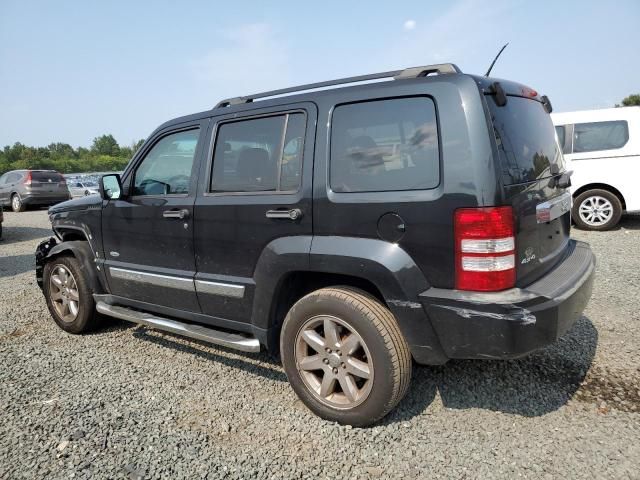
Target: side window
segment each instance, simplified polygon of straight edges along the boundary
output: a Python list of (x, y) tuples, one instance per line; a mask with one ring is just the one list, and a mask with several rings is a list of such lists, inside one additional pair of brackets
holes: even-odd
[(566, 151), (565, 144), (566, 136), (565, 127), (564, 125), (562, 126), (556, 126), (555, 128), (557, 135), (560, 147), (565, 154), (570, 152)]
[(0, 185), (2, 185), (6, 183), (6, 180), (8, 176), (8, 174), (5, 174), (0, 176)]
[(21, 179), (22, 175), (19, 173), (11, 173), (7, 175), (6, 182), (8, 184), (12, 184), (16, 183)]
[(431, 99), (424, 97), (374, 101), (342, 105), (335, 108), (332, 118), (331, 134), (330, 184), (333, 192), (370, 192), (414, 190), (435, 188), (439, 183), (439, 152), (435, 106)]
[(243, 120), (221, 124), (217, 131), (213, 162), (210, 190), (216, 192), (296, 191), (300, 185), (306, 118), (302, 112)]
[(154, 195), (187, 194), (199, 135), (199, 129), (179, 132), (165, 136), (153, 146), (136, 170), (134, 181), (134, 195)]
[(627, 142), (629, 138), (628, 125), (626, 121), (607, 121), (603, 122), (583, 123), (574, 125), (573, 153), (577, 153), (604, 150), (618, 149), (624, 146)]

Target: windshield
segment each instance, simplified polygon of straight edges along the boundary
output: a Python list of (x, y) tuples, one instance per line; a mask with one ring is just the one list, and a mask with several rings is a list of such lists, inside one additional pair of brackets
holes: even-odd
[(550, 163), (557, 163), (562, 170), (562, 156), (558, 148), (555, 130), (551, 119), (541, 103), (535, 100), (513, 96), (509, 96), (506, 105), (499, 107), (491, 97), (487, 95), (486, 99), (488, 105), (500, 155), (503, 183), (507, 185), (530, 182), (550, 176)]

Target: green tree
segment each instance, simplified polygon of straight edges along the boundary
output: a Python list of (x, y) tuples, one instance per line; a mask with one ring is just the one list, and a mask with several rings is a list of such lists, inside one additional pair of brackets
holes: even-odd
[(623, 99), (621, 103), (622, 104), (618, 104), (614, 105), (617, 107), (626, 106), (640, 106), (640, 94), (631, 94)]
[(118, 156), (120, 153), (120, 148), (117, 142), (114, 137), (110, 134), (104, 135), (94, 138), (93, 143), (91, 148), (91, 152), (99, 155)]

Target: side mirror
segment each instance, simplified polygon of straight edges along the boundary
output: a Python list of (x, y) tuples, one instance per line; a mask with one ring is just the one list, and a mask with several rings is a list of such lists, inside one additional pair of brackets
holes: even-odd
[(109, 174), (101, 177), (100, 182), (100, 194), (103, 200), (115, 200), (121, 198), (122, 192), (122, 186), (120, 176), (119, 174)]

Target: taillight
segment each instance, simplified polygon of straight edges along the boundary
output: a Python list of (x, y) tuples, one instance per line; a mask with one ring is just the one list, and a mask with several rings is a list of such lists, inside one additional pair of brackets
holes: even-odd
[(515, 267), (515, 243), (512, 207), (486, 207), (484, 208), (465, 208), (456, 210), (454, 223), (456, 275), (455, 289), (477, 291), (496, 291), (510, 288), (515, 285), (516, 272)]
[(31, 185), (32, 183), (32, 175), (31, 171), (28, 171), (22, 183), (25, 185)]

